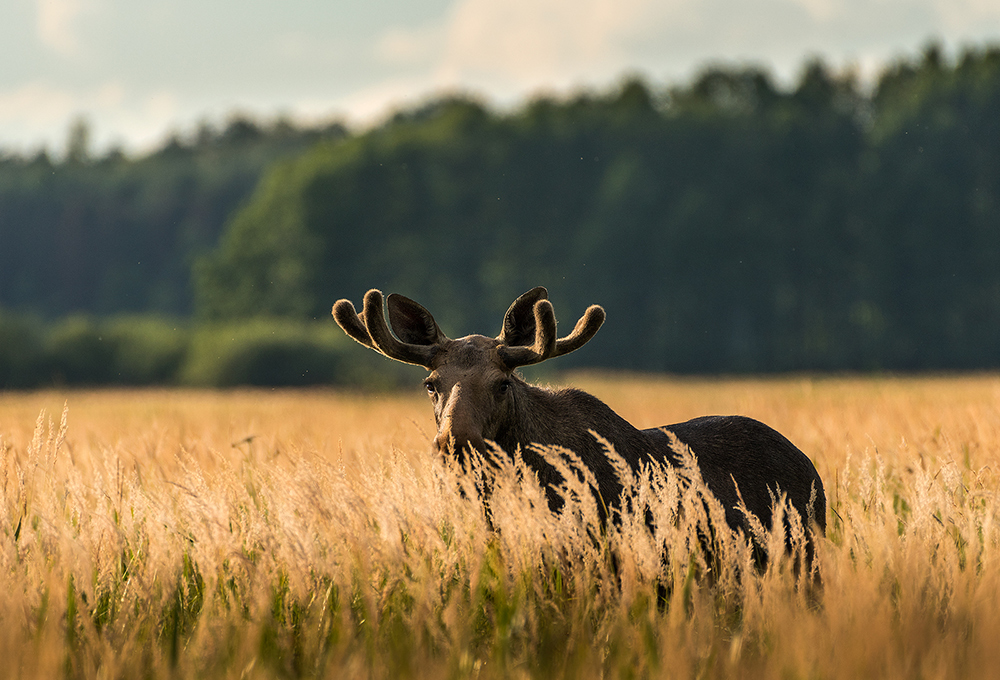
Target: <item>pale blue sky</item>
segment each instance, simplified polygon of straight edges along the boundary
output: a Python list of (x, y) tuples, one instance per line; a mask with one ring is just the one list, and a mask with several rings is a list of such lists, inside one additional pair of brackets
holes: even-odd
[(626, 73), (641, 73), (656, 84), (684, 82), (709, 61), (753, 61), (789, 81), (809, 56), (821, 56), (834, 67), (856, 66), (862, 74), (872, 74), (886, 61), (915, 54), (931, 39), (941, 40), (948, 50), (1000, 42), (1000, 0), (359, 0), (0, 0), (0, 148), (30, 151), (45, 146), (58, 153), (63, 148), (69, 123), (81, 114), (91, 122), (96, 147), (120, 144), (133, 151), (159, 144), (170, 131), (191, 132), (200, 120), (221, 124), (234, 110), (269, 118), (281, 113), (306, 120), (340, 118), (361, 125), (399, 107), (451, 89), (470, 91), (500, 105), (514, 104), (538, 92), (565, 93), (584, 87), (606, 87)]

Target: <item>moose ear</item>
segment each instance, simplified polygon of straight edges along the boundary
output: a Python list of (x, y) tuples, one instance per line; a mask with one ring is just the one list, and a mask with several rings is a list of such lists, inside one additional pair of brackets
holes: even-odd
[(399, 294), (390, 294), (386, 301), (390, 325), (395, 335), (404, 343), (416, 345), (437, 345), (447, 341), (446, 336), (442, 333), (432, 315), (424, 308), (414, 301)]
[(534, 310), (535, 303), (540, 300), (547, 299), (547, 291), (545, 287), (539, 286), (523, 294), (514, 301), (506, 312), (501, 333), (497, 339), (507, 346), (529, 346), (534, 344), (536, 336), (536, 320)]

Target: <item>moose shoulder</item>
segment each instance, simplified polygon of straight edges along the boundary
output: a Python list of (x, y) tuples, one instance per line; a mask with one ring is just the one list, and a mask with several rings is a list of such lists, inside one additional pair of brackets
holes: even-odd
[(394, 293), (384, 302), (389, 316), (387, 324), (380, 290), (367, 291), (360, 317), (351, 301), (341, 299), (333, 306), (333, 316), (346, 333), (356, 341), (395, 360), (425, 367), (430, 373), (424, 382), (433, 403), (438, 430), (433, 444), (441, 453), (462, 458), (469, 449), (485, 452), (490, 441), (508, 453), (519, 450), (542, 484), (550, 488), (562, 478), (530, 445), (556, 445), (574, 451), (593, 472), (603, 500), (615, 504), (623, 490), (604, 448), (593, 433), (605, 439), (635, 471), (644, 460), (677, 465), (677, 453), (672, 449), (671, 434), (694, 452), (703, 480), (725, 509), (727, 522), (733, 529), (747, 529), (745, 516), (737, 508), (739, 501), (770, 528), (773, 502), (783, 493), (807, 525), (812, 522), (825, 532), (826, 502), (822, 482), (811, 461), (785, 437), (763, 423), (742, 416), (708, 416), (645, 431), (635, 428), (596, 397), (576, 389), (552, 390), (529, 384), (520, 378), (515, 369), (574, 351), (591, 339), (605, 320), (604, 309), (591, 305), (568, 336), (557, 338), (555, 316), (545, 288), (539, 286), (519, 297), (508, 309), (498, 338), (475, 335), (454, 339), (445, 336), (430, 313), (416, 302)]

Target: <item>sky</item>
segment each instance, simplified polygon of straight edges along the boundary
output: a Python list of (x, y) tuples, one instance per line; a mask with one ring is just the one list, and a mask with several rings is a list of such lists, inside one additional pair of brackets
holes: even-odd
[(237, 113), (267, 119), (283, 116), (305, 123), (340, 120), (362, 128), (393, 111), (448, 92), (468, 92), (497, 106), (510, 107), (538, 94), (567, 95), (582, 89), (606, 89), (627, 75), (641, 75), (654, 85), (683, 84), (708, 64), (752, 64), (769, 69), (779, 82), (792, 83), (808, 58), (819, 57), (836, 69), (853, 68), (868, 78), (896, 59), (914, 57), (933, 39), (953, 54), (964, 48), (1000, 44), (1000, 0), (352, 0), (0, 0), (0, 152), (63, 152), (71, 123), (82, 118), (88, 123), (95, 152), (117, 146), (135, 154), (157, 147), (171, 134), (190, 134), (202, 123), (220, 125)]

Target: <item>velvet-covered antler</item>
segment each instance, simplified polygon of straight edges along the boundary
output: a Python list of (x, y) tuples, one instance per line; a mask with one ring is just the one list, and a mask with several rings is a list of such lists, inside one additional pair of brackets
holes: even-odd
[[(556, 322), (554, 313), (551, 303), (545, 299), (538, 299), (533, 306), (534, 343), (530, 346), (501, 344), (498, 350), (501, 360), (508, 369), (538, 363), (550, 357), (556, 349)], [(497, 340), (504, 342), (505, 332)]]
[[(354, 340), (381, 353), (390, 358), (406, 363), (418, 365), (430, 369), (434, 357), (448, 339), (439, 329), (430, 314), (416, 303), (401, 296), (392, 295), (389, 299), (390, 314), (393, 320), (393, 328), (410, 342), (401, 341), (390, 331), (384, 315), (382, 292), (373, 288), (365, 294), (362, 312), (359, 316), (353, 304), (349, 300), (341, 299), (333, 306), (332, 313), (338, 324)], [(414, 330), (409, 324), (419, 322), (420, 330)]]
[[(391, 294), (385, 302), (389, 313), (389, 324), (385, 317), (382, 292), (374, 288), (365, 294), (360, 316), (351, 301), (342, 298), (333, 306), (332, 313), (337, 323), (354, 340), (395, 360), (431, 368), (435, 358), (449, 340), (440, 329), (430, 313), (416, 302), (398, 294)], [(537, 363), (578, 350), (595, 335), (605, 320), (605, 311), (598, 305), (590, 305), (568, 336), (557, 339), (555, 314), (544, 287), (536, 287), (517, 298), (506, 313), (500, 335), (496, 339), (501, 360), (508, 369)]]
[(551, 304), (547, 299), (547, 290), (543, 287), (536, 287), (517, 298), (506, 313), (501, 332), (497, 339), (501, 344), (499, 351), (504, 364), (509, 368), (537, 363), (546, 359), (563, 355), (580, 348), (593, 337), (602, 325), (606, 315), (603, 308), (595, 304), (589, 307), (576, 325), (572, 333), (564, 338), (556, 339), (555, 319)]
[(591, 305), (577, 322), (571, 334), (556, 341), (556, 346), (552, 357), (562, 356), (578, 349), (592, 339), (602, 325), (606, 317), (604, 309), (598, 305)]

